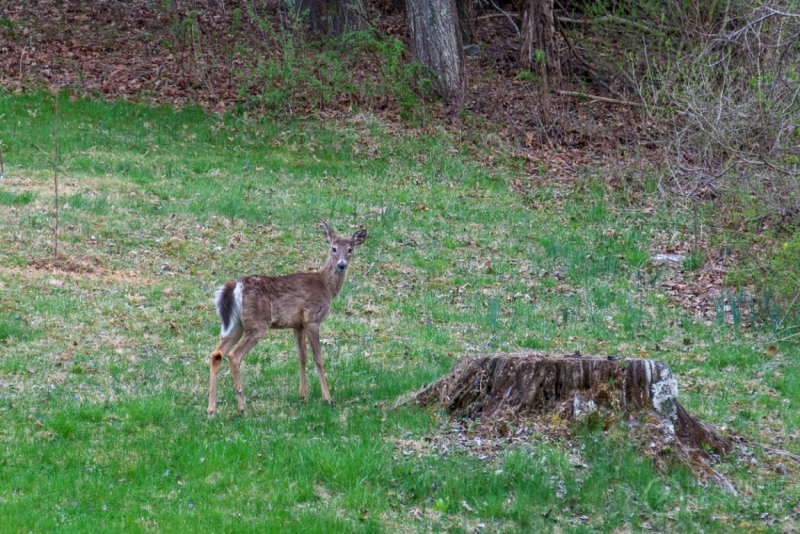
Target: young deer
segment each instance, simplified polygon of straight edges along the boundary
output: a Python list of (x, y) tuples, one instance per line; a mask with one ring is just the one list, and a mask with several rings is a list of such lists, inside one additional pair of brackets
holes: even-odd
[(216, 380), (223, 358), (228, 355), (234, 380), (239, 412), (247, 408), (239, 368), (244, 357), (258, 342), (268, 329), (294, 329), (300, 365), (299, 397), (308, 400), (306, 377), (307, 350), (306, 341), (310, 344), (324, 400), (330, 403), (331, 399), (324, 374), (319, 335), (320, 326), (329, 313), (331, 302), (338, 295), (345, 281), (347, 268), (354, 248), (364, 243), (368, 233), (363, 229), (355, 232), (351, 238), (337, 236), (334, 230), (324, 221), (320, 222), (331, 245), (327, 262), (320, 271), (271, 277), (263, 276), (249, 276), (225, 283), (215, 293), (216, 308), (222, 324), (221, 341), (211, 354), (208, 416), (214, 416), (216, 409)]

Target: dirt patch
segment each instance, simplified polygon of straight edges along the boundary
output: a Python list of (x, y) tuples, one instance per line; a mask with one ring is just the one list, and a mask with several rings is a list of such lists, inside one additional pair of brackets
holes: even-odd
[(149, 283), (149, 279), (142, 277), (140, 273), (134, 270), (126, 271), (117, 271), (106, 268), (101, 259), (89, 256), (83, 256), (72, 258), (39, 258), (30, 260), (26, 268), (13, 268), (8, 271), (22, 279), (39, 279), (46, 276), (53, 276), (52, 284), (58, 285), (60, 277), (75, 280), (87, 280), (108, 282), (112, 284), (132, 284), (141, 285)]
[(66, 258), (60, 257), (56, 258), (36, 259), (30, 261), (28, 267), (53, 273), (75, 273), (79, 274), (96, 273), (104, 269), (102, 261), (98, 258), (85, 256), (81, 258)]

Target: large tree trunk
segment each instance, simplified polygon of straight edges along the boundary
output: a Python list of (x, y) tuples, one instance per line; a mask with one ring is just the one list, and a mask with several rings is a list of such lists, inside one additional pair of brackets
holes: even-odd
[(313, 32), (324, 37), (335, 37), (352, 32), (365, 30), (369, 27), (363, 0), (301, 0), (308, 11), (309, 21)]
[(558, 85), (562, 77), (560, 59), (557, 46), (553, 8), (553, 0), (524, 0), (519, 60), (520, 68), (532, 72), (538, 72), (549, 87)]
[(407, 10), (414, 61), (431, 69), (437, 78), (434, 82), (434, 91), (460, 107), (463, 106), (466, 86), (466, 78), (462, 40), (456, 8), (455, 0), (407, 0)]

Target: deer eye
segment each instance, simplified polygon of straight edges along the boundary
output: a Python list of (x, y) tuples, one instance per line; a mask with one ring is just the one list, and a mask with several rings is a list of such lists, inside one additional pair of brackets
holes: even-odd
[(337, 251), (337, 247), (333, 246), (335, 247), (331, 247), (333, 248), (331, 249), (333, 253), (336, 253)]
[(349, 253), (347, 254), (351, 254), (353, 250), (352, 248), (348, 248), (347, 252)]

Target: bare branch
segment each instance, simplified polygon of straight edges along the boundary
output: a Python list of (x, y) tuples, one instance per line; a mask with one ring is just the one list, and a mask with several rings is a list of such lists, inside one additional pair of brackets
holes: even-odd
[(800, 333), (796, 333), (777, 340), (779, 342), (783, 342), (793, 338), (800, 337)]
[(780, 16), (792, 18), (796, 18), (800, 19), (800, 13), (795, 13), (780, 11), (768, 6), (764, 6), (763, 9), (768, 12), (768, 16)]
[[(561, 18), (557, 15), (554, 16), (559, 31), (573, 56), (590, 72), (594, 75), (597, 80), (602, 80), (603, 77), (598, 75), (597, 71), (591, 66), (581, 57), (579, 56), (561, 23)], [(604, 82), (604, 86), (608, 87)]]
[(767, 6), (762, 6), (764, 13), (754, 20), (746, 22), (742, 27), (727, 34), (717, 40), (719, 42), (734, 41), (751, 31), (754, 35), (758, 33), (755, 26), (764, 21), (770, 18), (778, 16), (793, 18), (800, 18), (800, 14), (780, 11)]
[(494, 0), (490, 0), (490, 2), (495, 9), (496, 9), (502, 14), (506, 16), (512, 25), (515, 30), (517, 35), (521, 35), (519, 28), (515, 22), (510, 14), (502, 9), (496, 4)]
[(609, 22), (631, 27), (647, 33), (658, 34), (662, 34), (662, 32), (640, 23), (612, 15), (607, 15), (597, 18), (574, 19), (560, 16), (558, 19), (566, 23), (588, 25), (600, 24)]
[(783, 324), (789, 313), (792, 308), (797, 301), (800, 296), (800, 292), (798, 292), (787, 309), (784, 315), (779, 323), (778, 322), (777, 328), (780, 328)]
[(511, 16), (518, 19), (521, 18), (519, 14), (514, 12), (505, 12), (501, 13), (492, 13), (476, 17), (477, 20), (483, 20), (492, 18), (505, 17)]

